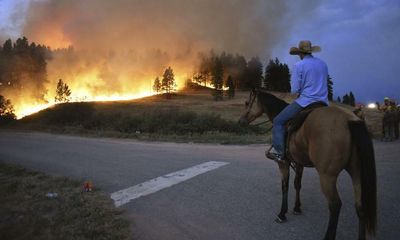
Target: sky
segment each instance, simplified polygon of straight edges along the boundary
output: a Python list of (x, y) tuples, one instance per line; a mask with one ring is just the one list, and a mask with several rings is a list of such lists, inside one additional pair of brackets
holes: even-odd
[[(260, 58), (266, 63), (268, 59), (277, 57), (291, 68), (295, 62), (299, 60), (298, 57), (289, 55), (288, 51), (291, 46), (296, 46), (300, 40), (308, 40), (322, 48), (322, 52), (314, 54), (327, 62), (330, 74), (334, 83), (334, 97), (341, 96), (350, 91), (354, 93), (358, 102), (366, 103), (380, 101), (387, 96), (400, 101), (400, 80), (398, 76), (397, 65), (400, 61), (399, 55), (400, 51), (400, 1), (396, 0), (355, 0), (351, 1), (339, 0), (308, 0), (304, 1), (286, 0), (284, 6), (279, 5), (279, 16), (271, 17), (272, 25), (280, 26), (281, 30), (277, 33), (271, 25), (264, 25), (269, 29), (258, 29), (257, 31), (270, 34), (272, 40), (265, 44), (266, 48), (262, 49), (262, 42), (257, 42), (257, 49), (260, 53)], [(24, 34), (24, 28), (28, 14), (27, 10), (30, 2), (44, 2), (52, 0), (0, 0), (0, 37), (4, 39), (6, 37), (16, 38)], [(251, 26), (248, 19), (243, 19), (247, 27)], [(257, 41), (257, 36), (252, 36), (251, 41)], [(266, 4), (264, 8), (272, 8), (271, 4)]]

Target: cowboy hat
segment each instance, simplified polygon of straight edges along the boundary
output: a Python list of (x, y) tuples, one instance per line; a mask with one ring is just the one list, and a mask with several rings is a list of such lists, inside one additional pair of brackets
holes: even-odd
[(304, 41), (300, 41), (298, 47), (291, 47), (290, 50), (290, 55), (298, 55), (301, 53), (310, 54), (314, 52), (320, 52), (321, 50), (322, 49), (318, 46), (312, 46), (311, 42), (307, 40), (302, 40)]

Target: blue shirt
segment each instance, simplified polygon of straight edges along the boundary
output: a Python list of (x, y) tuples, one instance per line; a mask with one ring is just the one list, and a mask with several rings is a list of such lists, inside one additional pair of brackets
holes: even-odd
[(311, 55), (306, 55), (303, 59), (295, 64), (292, 75), (291, 84), (291, 88), (293, 93), (298, 93), (299, 95), (298, 99), (295, 100), (300, 106), (305, 107), (312, 103), (320, 101), (324, 102), (328, 105), (328, 88), (327, 84), (328, 70), (327, 66), (325, 62)]

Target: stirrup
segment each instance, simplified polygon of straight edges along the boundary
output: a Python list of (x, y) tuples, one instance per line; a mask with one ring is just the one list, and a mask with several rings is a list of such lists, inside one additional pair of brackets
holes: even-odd
[(286, 163), (286, 161), (284, 157), (280, 154), (276, 153), (272, 153), (271, 151), (273, 147), (272, 146), (265, 152), (265, 156), (269, 159), (273, 160), (279, 163)]

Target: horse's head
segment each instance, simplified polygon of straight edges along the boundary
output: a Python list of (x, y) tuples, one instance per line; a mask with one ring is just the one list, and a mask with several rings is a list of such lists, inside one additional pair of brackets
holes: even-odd
[(263, 114), (263, 109), (261, 105), (257, 99), (259, 93), (256, 89), (252, 89), (248, 98), (245, 103), (245, 111), (241, 116), (239, 120), (239, 124), (243, 126), (249, 125), (249, 124)]

